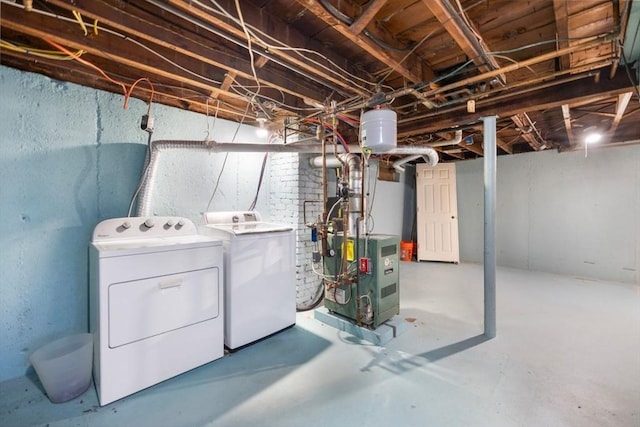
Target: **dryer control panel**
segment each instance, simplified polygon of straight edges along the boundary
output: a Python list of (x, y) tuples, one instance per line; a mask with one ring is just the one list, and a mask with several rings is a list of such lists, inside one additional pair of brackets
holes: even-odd
[(197, 231), (195, 226), (191, 220), (181, 217), (151, 216), (153, 217), (132, 217), (116, 218), (103, 221), (98, 224), (94, 230), (92, 242), (101, 242), (120, 239), (161, 238), (196, 235)]

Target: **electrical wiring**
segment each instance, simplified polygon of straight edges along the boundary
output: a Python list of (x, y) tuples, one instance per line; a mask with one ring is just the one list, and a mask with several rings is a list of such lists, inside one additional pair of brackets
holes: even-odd
[[(129, 89), (127, 89), (126, 84), (120, 81), (115, 80), (109, 76), (99, 67), (90, 62), (75, 56), (75, 60), (98, 71), (102, 76), (110, 82), (120, 86), (123, 90), (124, 96), (124, 102), (123, 109), (127, 109), (128, 105), (128, 102), (133, 90), (138, 83), (145, 80), (151, 87), (151, 92), (147, 114), (149, 114), (155, 91), (152, 82), (147, 78), (140, 78), (133, 83)], [(54, 47), (70, 56), (73, 54), (67, 49), (53, 41), (45, 39), (45, 41)]]
[(387, 72), (378, 82), (378, 85), (381, 85), (396, 69), (414, 53), (416, 49), (430, 37), (434, 34), (436, 30), (432, 30), (431, 32), (424, 37), (417, 43), (413, 47), (410, 51)]
[[(98, 26), (95, 22), (93, 31), (97, 33), (98, 29), (103, 32), (113, 35), (126, 41), (135, 44), (160, 58), (164, 61), (187, 73), (204, 81), (218, 85), (222, 85), (222, 82), (217, 80), (212, 79), (192, 71), (180, 65), (159, 53), (141, 42), (126, 35), (105, 27)], [(58, 19), (65, 22), (76, 23), (76, 20), (63, 16), (57, 14), (34, 8), (31, 12)], [(0, 0), (0, 3), (20, 8), (25, 8), (21, 5), (12, 3), (7, 0)]]
[[(224, 160), (216, 181), (216, 184), (209, 199), (206, 209), (207, 213), (209, 210), (220, 183), (220, 179), (225, 169), (226, 164), (229, 156), (229, 152), (226, 152)], [(240, 129), (246, 118), (250, 104), (247, 104), (243, 115), (240, 121), (237, 126), (233, 136), (230, 142), (234, 142)]]
[(0, 47), (13, 51), (26, 54), (40, 57), (55, 60), (74, 60), (87, 52), (83, 50), (79, 50), (69, 55), (58, 50), (51, 50), (29, 47), (17, 44), (0, 39)]
[[(253, 76), (257, 86), (256, 94), (258, 94), (261, 88), (259, 79), (258, 79), (255, 67), (255, 61), (252, 46), (251, 36), (248, 29), (246, 24), (245, 24), (239, 0), (235, 0), (235, 4), (238, 15), (238, 21), (247, 39), (247, 48), (249, 53), (250, 59), (250, 63)], [(253, 102), (255, 98), (255, 94), (254, 96), (250, 102)]]
[[(126, 85), (122, 82), (113, 79), (109, 76), (100, 68), (92, 63), (81, 58), (77, 57), (75, 60), (98, 71), (105, 79), (112, 83), (121, 87), (126, 101), (127, 94), (127, 90)], [(68, 50), (62, 46), (51, 40), (45, 39), (45, 41), (57, 49), (69, 55), (73, 54)]]
[(86, 36), (88, 35), (88, 31), (80, 13), (75, 10), (72, 10), (72, 13), (76, 19), (84, 33), (85, 37)]
[(147, 82), (150, 87), (151, 92), (148, 105), (147, 114), (150, 114), (151, 106), (155, 92), (155, 88), (149, 78), (143, 77), (135, 81), (130, 87), (126, 94), (124, 104), (124, 109), (127, 109), (129, 100), (133, 90), (138, 83), (142, 81)]
[[(116, 33), (109, 30), (108, 32), (118, 35), (123, 38), (123, 39), (139, 46), (162, 59), (166, 62), (187, 73), (204, 81), (218, 85), (222, 85), (222, 82), (218, 80), (212, 79), (192, 71), (186, 68), (167, 58), (161, 54), (142, 43), (138, 41), (127, 36)], [(104, 31), (106, 30), (102, 29)]]
[[(493, 57), (503, 59), (508, 61), (512, 63), (518, 63), (518, 61), (511, 58), (507, 56), (497, 54), (493, 53), (488, 54)], [(529, 66), (527, 65), (525, 68), (529, 70), (533, 74), (538, 77), (538, 73)]]
[[(324, 55), (311, 49), (291, 47), (256, 28), (247, 24), (246, 29), (250, 29), (249, 33), (267, 49), (287, 51), (292, 51), (298, 54), (304, 59), (321, 68), (343, 79), (345, 75), (351, 78), (371, 86), (376, 86), (376, 83), (369, 81), (349, 72), (341, 67)], [(230, 14), (218, 3), (214, 0), (209, 0), (218, 10), (213, 9), (196, 0), (193, 2), (207, 10), (226, 17), (239, 24), (237, 18)], [(342, 74), (339, 74), (333, 69), (327, 67), (323, 64), (303, 55), (302, 53), (308, 53), (318, 56), (337, 69)], [(267, 38), (281, 45), (274, 45), (265, 41), (264, 38)], [(364, 91), (368, 91), (368, 89), (359, 85), (355, 85)], [(255, 33), (260, 33), (261, 38)], [(351, 83), (355, 83), (351, 80), (347, 79)]]
[(252, 202), (248, 209), (249, 211), (253, 211), (255, 208), (259, 196), (260, 190), (262, 185), (267, 162), (269, 153), (267, 153), (269, 152), (265, 153), (263, 159), (257, 187), (256, 193)]
[[(211, 139), (210, 140), (211, 129), (209, 119), (209, 97), (207, 97), (206, 102), (206, 132), (205, 141), (210, 141)], [(217, 119), (219, 108), (220, 100), (216, 99), (216, 107), (213, 124), (212, 128), (215, 128), (215, 126)]]
[[(326, 130), (333, 131), (334, 131), (334, 127), (333, 126), (326, 123), (322, 123), (319, 119), (311, 118), (306, 118), (301, 121), (304, 122), (308, 122), (318, 124), (322, 124)], [(336, 129), (335, 131), (335, 135), (337, 136), (338, 140), (341, 144), (347, 153), (351, 152), (346, 141), (342, 136)]]

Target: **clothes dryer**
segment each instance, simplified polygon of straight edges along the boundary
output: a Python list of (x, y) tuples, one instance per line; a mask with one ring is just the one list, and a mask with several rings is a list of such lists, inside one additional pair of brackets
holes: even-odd
[(199, 235), (191, 220), (175, 217), (130, 218), (108, 219), (96, 225), (90, 249), (90, 329), (94, 336), (94, 377), (100, 405), (104, 405), (221, 357), (224, 353), (223, 334), (224, 309), (223, 300), (223, 251), (221, 241)]

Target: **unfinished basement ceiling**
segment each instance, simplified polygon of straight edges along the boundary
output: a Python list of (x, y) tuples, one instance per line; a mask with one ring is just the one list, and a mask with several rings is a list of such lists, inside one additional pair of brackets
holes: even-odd
[[(483, 155), (481, 117), (497, 114), (499, 155), (549, 149), (568, 150), (582, 148), (587, 131), (597, 130), (605, 134), (601, 144), (618, 145), (640, 142), (640, 121), (636, 64), (625, 49), (627, 34), (638, 35), (637, 2), (621, 0), (350, 0), (59, 0), (35, 1), (28, 12), (28, 1), (1, 0), (1, 64), (108, 91), (124, 93), (120, 81), (128, 88), (139, 78), (149, 78), (154, 88), (153, 101), (237, 121), (255, 124), (257, 116), (266, 115), (271, 123), (297, 123), (305, 118), (320, 117), (322, 111), (338, 112), (344, 119), (338, 126), (350, 143), (358, 143), (355, 122), (363, 107), (386, 101), (398, 114), (398, 144), (435, 145), (444, 161)], [(62, 60), (48, 53), (36, 57), (36, 49), (57, 50), (61, 47), (72, 53), (81, 52), (77, 59)], [(151, 96), (150, 84), (143, 80), (135, 85), (131, 96), (148, 101)], [(442, 146), (439, 141), (452, 138), (454, 130), (462, 130), (463, 139), (459, 144)]]

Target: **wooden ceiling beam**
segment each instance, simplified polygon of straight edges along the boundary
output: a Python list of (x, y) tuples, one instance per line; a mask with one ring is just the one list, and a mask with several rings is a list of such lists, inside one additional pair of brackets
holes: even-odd
[(360, 34), (373, 19), (380, 10), (387, 2), (389, 0), (373, 0), (364, 12), (349, 26), (349, 30), (355, 35)]
[(416, 60), (417, 57), (409, 57), (404, 62), (402, 53), (388, 52), (379, 46), (360, 34), (353, 34), (349, 27), (336, 18), (329, 12), (316, 0), (295, 0), (347, 39), (355, 44), (379, 61), (385, 64), (391, 69), (397, 72), (412, 83), (418, 83), (435, 78), (435, 73), (426, 66), (422, 66), (421, 61)]
[(509, 154), (513, 154), (513, 149), (510, 144), (509, 144), (499, 137), (496, 137), (496, 142), (499, 148), (500, 148), (504, 151)]
[(484, 156), (484, 152), (483, 148), (482, 143), (474, 140), (473, 144), (469, 145), (465, 144), (464, 140), (459, 143), (458, 142), (458, 146), (468, 151), (470, 151), (480, 156)]
[[(554, 12), (556, 25), (557, 45), (558, 48), (565, 48), (569, 46), (569, 21), (567, 0), (553, 0)], [(558, 57), (560, 68), (562, 70), (566, 70), (570, 68), (570, 56), (569, 54)]]
[[(536, 111), (560, 107), (564, 104), (571, 104), (583, 102), (592, 102), (602, 99), (608, 99), (633, 90), (628, 78), (621, 73), (617, 73), (613, 79), (603, 78), (596, 83), (591, 79), (582, 79), (564, 83), (561, 90), (553, 86), (527, 92), (527, 97), (517, 91), (504, 97), (497, 101), (489, 99), (476, 102), (476, 113), (466, 113), (466, 105), (462, 105), (451, 108), (438, 110), (421, 115), (419, 119), (400, 121), (398, 128), (398, 137), (409, 137), (454, 128), (459, 126), (478, 122), (484, 117), (494, 115), (501, 117), (509, 117), (523, 112)], [(603, 73), (607, 74), (609, 70), (605, 69)]]
[[(50, 77), (55, 79), (74, 83), (113, 93), (121, 94), (120, 88), (102, 78), (87, 67), (75, 61), (62, 61), (44, 58), (37, 58), (29, 55), (8, 51), (2, 53), (2, 64), (12, 67), (21, 68), (18, 66), (25, 61), (32, 61), (30, 70)], [(201, 93), (198, 91), (187, 87), (181, 88), (177, 87), (169, 90), (165, 89), (159, 91), (157, 86), (154, 95), (154, 103), (162, 104), (205, 114), (207, 110), (206, 95), (202, 95), (199, 100), (193, 96)], [(226, 101), (222, 101), (215, 107), (219, 117), (237, 122), (243, 118), (245, 109), (233, 105)], [(144, 85), (136, 85), (132, 97), (144, 100), (149, 100), (151, 93), (150, 88)]]
[[(127, 12), (126, 8), (122, 9), (104, 2), (92, 0), (76, 0), (71, 4), (65, 0), (46, 0), (52, 4), (70, 11), (75, 10), (92, 19), (98, 19), (100, 25), (105, 25), (125, 34), (130, 35), (135, 39), (152, 43), (168, 50), (169, 56), (174, 57), (178, 53), (198, 62), (211, 65), (229, 72), (236, 73), (240, 77), (253, 80), (253, 76), (250, 62), (233, 51), (213, 42), (209, 39), (201, 36), (180, 34), (171, 28), (163, 27), (147, 21)], [(274, 68), (269, 70), (269, 81), (262, 80), (261, 84), (275, 88), (299, 99), (307, 98), (322, 101), (329, 95), (330, 91), (320, 92), (316, 88), (298, 83)], [(95, 41), (103, 41), (105, 36), (97, 36)]]
[[(454, 9), (449, 0), (423, 0), (424, 4), (436, 18), (466, 55), (483, 71), (492, 71), (501, 68), (496, 60), (488, 54), (490, 50), (475, 29), (467, 25), (460, 12)], [(506, 78), (503, 73), (497, 76), (503, 83), (506, 83)]]
[(570, 106), (567, 104), (562, 104), (561, 106), (563, 117), (566, 132), (568, 141), (570, 146), (574, 146), (575, 144), (571, 120)]
[(614, 135), (622, 119), (634, 92), (627, 92), (622, 94), (618, 95), (618, 99), (616, 104), (616, 108), (615, 115), (612, 121), (610, 128), (608, 132), (609, 138), (613, 138)]
[[(283, 22), (269, 15), (254, 7), (244, 7), (243, 14), (246, 24), (261, 28), (268, 28), (271, 38), (293, 47), (303, 47), (307, 49), (311, 46), (316, 47), (319, 52), (327, 56), (344, 68), (348, 68), (349, 62), (347, 58), (339, 58), (334, 53), (322, 51), (317, 42), (303, 35)], [(263, 56), (267, 54), (273, 55), (305, 72), (342, 89), (342, 91), (350, 94), (367, 95), (367, 91), (354, 86), (345, 76), (337, 76), (327, 72), (320, 67), (308, 60), (289, 50), (271, 48), (258, 40), (252, 39), (252, 42), (263, 49), (255, 53)], [(221, 18), (209, 11), (197, 6), (197, 2), (190, 0), (165, 0), (168, 4), (204, 22), (222, 30), (232, 36), (245, 42), (247, 41), (246, 34), (239, 26), (226, 19)], [(232, 1), (221, 1), (225, 10), (236, 10)]]
[(521, 137), (536, 151), (546, 148), (547, 143), (540, 134), (537, 128), (526, 112), (521, 113), (510, 117), (521, 133)]
[[(226, 73), (223, 81), (221, 87), (220, 85), (220, 90), (224, 92), (228, 91), (237, 76), (237, 72), (229, 71), (230, 72)], [(219, 97), (219, 92), (211, 93), (211, 97), (215, 99)]]

